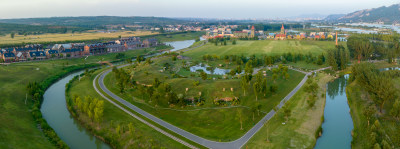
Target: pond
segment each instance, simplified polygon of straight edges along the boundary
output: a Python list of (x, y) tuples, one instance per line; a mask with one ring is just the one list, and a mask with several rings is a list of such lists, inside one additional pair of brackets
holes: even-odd
[(346, 91), (346, 87), (349, 75), (345, 75), (344, 77), (341, 77), (327, 84), (326, 102), (324, 112), (324, 121), (322, 125), (323, 132), (321, 137), (319, 137), (316, 144), (315, 149), (350, 149), (351, 145), (352, 137), (351, 132), (353, 129), (353, 123), (352, 118), (350, 114), (350, 109), (347, 100)]
[(230, 72), (230, 70), (228, 69), (222, 69), (215, 67), (214, 70), (210, 71), (212, 70), (208, 70), (206, 69), (210, 67), (210, 66), (202, 64), (200, 64), (190, 67), (190, 71), (193, 72), (197, 72), (195, 71), (201, 70), (208, 74), (220, 75), (224, 75)]

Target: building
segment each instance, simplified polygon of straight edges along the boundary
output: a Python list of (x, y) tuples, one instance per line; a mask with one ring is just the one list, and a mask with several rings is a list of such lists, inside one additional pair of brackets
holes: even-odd
[(253, 38), (255, 37), (255, 29), (254, 24), (251, 28), (250, 37)]
[(126, 51), (126, 49), (124, 45), (118, 44), (108, 44), (110, 45), (106, 45), (107, 52), (110, 53), (121, 52)]
[(56, 50), (50, 50), (46, 51), (46, 55), (48, 59), (49, 58), (59, 57), (59, 52)]
[(44, 51), (37, 51), (33, 52), (29, 52), (28, 58), (35, 60), (42, 60), (46, 58), (46, 55)]
[(3, 61), (7, 63), (14, 62), (15, 60), (15, 54), (11, 52), (6, 52), (8, 53), (3, 53), (2, 56)]
[(27, 61), (28, 57), (28, 55), (24, 53), (20, 52), (19, 51), (16, 55), (16, 59), (14, 60), (19, 61)]
[(244, 38), (248, 37), (248, 32), (242, 31), (235, 31), (234, 34), (235, 37), (240, 38)]
[(287, 38), (285, 29), (283, 23), (282, 25), (280, 34), (277, 34), (275, 37), (276, 41), (277, 40), (280, 39), (278, 40), (283, 40)]
[(150, 39), (145, 39), (143, 42), (143, 46), (146, 47), (151, 47), (159, 45), (158, 44), (158, 40), (154, 38), (148, 38)]
[(84, 53), (87, 52), (82, 49), (76, 49), (72, 48), (74, 49), (66, 49), (61, 52), (61, 53), (64, 58), (67, 57), (80, 57), (87, 54)]
[(98, 44), (94, 44), (86, 45), (84, 48), (84, 54), (87, 55), (92, 55), (103, 54), (107, 53), (107, 50), (104, 44), (102, 43), (96, 43)]

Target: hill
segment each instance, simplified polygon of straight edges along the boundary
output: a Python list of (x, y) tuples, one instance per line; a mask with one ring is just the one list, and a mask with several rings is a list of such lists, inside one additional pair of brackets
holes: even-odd
[(153, 25), (174, 24), (183, 23), (186, 21), (175, 19), (170, 18), (154, 17), (143, 17), (135, 16), (131, 17), (109, 16), (82, 16), (80, 17), (61, 17), (39, 18), (34, 18), (12, 19), (4, 19), (0, 20), (1, 23), (27, 24), (30, 25), (44, 25), (67, 26), (72, 26), (87, 27), (91, 28), (96, 27), (102, 27), (108, 25), (133, 25), (140, 24)]
[(22, 24), (4, 23), (0, 23), (0, 35), (8, 34), (11, 33), (15, 33), (21, 35), (25, 35), (23, 34), (30, 35), (34, 35), (46, 33), (57, 33), (76, 32), (80, 32), (85, 31), (90, 29), (81, 27), (64, 26), (44, 25), (32, 25)]
[(327, 21), (342, 22), (347, 22), (345, 23), (354, 22), (370, 22), (370, 23), (374, 22), (395, 23), (399, 23), (400, 21), (400, 4), (393, 4), (395, 5), (387, 6), (389, 7), (384, 6), (377, 8), (367, 9), (356, 11), (352, 13), (347, 14), (336, 19), (335, 20), (335, 15), (328, 16), (325, 20)]

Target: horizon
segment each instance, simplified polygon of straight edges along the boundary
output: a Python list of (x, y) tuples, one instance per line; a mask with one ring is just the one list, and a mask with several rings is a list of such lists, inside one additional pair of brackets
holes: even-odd
[[(248, 4), (258, 4), (256, 5), (246, 5), (237, 0), (230, 1), (222, 0), (215, 2), (209, 0), (201, 1), (195, 1), (187, 2), (180, 0), (171, 0), (174, 2), (166, 2), (158, 0), (150, 0), (146, 1), (138, 0), (131, 1), (127, 0), (116, 0), (111, 3), (104, 0), (89, 0), (83, 1), (73, 0), (66, 2), (59, 0), (38, 0), (33, 3), (27, 0), (6, 0), (0, 7), (0, 14), (5, 14), (0, 16), (0, 19), (13, 19), (36, 18), (65, 17), (100, 16), (110, 16), (131, 17), (135, 16), (148, 17), (181, 18), (216, 19), (235, 20), (258, 19), (281, 19), (297, 17), (307, 15), (327, 16), (333, 14), (347, 14), (355, 11), (399, 4), (400, 0), (387, 0), (383, 1), (369, 0), (364, 1), (358, 0), (349, 2), (345, 0), (340, 0), (333, 2), (324, 2), (313, 0), (290, 2), (292, 0), (282, 0), (278, 2), (269, 1), (249, 0)], [(15, 7), (21, 8), (18, 12), (13, 12)], [(21, 1), (27, 2), (21, 5)], [(233, 11), (238, 9), (244, 11)], [(199, 7), (192, 7), (197, 4)], [(47, 3), (51, 5), (42, 5)], [(288, 2), (292, 4), (287, 5)]]

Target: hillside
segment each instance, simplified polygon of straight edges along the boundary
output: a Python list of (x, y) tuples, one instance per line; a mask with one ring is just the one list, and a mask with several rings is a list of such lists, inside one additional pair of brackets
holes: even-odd
[(4, 23), (0, 23), (0, 35), (8, 34), (11, 33), (15, 33), (21, 35), (25, 35), (23, 34), (30, 35), (34, 35), (46, 33), (57, 33), (76, 32), (80, 32), (85, 31), (90, 29), (86, 28), (80, 27), (62, 26), (44, 25), (34, 25), (20, 24)]
[(400, 21), (400, 4), (394, 4), (396, 5), (387, 6), (389, 7), (383, 6), (378, 8), (366, 9), (353, 12), (337, 18), (336, 17), (336, 20), (334, 15), (329, 16), (325, 19), (326, 21), (343, 22), (376, 22), (395, 23), (399, 23)]
[(152, 25), (173, 24), (182, 23), (185, 21), (174, 19), (169, 18), (153, 17), (130, 17), (108, 16), (83, 16), (81, 17), (61, 17), (39, 18), (34, 18), (12, 19), (4, 19), (0, 20), (1, 23), (27, 24), (30, 25), (47, 25), (66, 26), (70, 26), (91, 27), (101, 27), (107, 25), (130, 25), (141, 24)]

